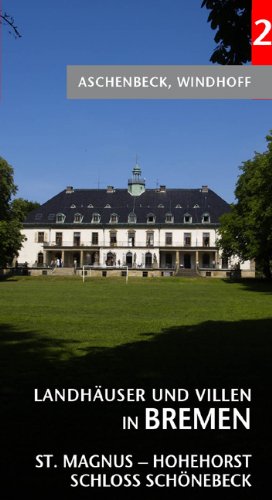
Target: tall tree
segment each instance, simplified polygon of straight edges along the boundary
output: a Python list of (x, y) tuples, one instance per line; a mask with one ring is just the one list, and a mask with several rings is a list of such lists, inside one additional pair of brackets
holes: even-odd
[(217, 45), (210, 59), (211, 62), (223, 65), (238, 65), (246, 63), (251, 60), (251, 10), (252, 0), (203, 0), (201, 7), (206, 7), (210, 12), (208, 18), (208, 23), (210, 21), (212, 30), (217, 30), (214, 39)]
[(40, 203), (23, 199), (24, 198), (15, 198), (12, 203), (12, 209), (13, 215), (18, 221), (23, 222), (29, 213), (34, 210), (40, 206)]
[(12, 197), (16, 194), (17, 188), (14, 182), (13, 169), (4, 159), (0, 157), (0, 267), (4, 267), (8, 264), (11, 264), (13, 259), (18, 254), (19, 248), (20, 250), (24, 238), (21, 233), (21, 223), (12, 207)]
[(244, 162), (240, 168), (242, 172), (238, 179), (236, 186), (235, 194), (237, 202), (232, 205), (231, 212), (220, 218), (221, 225), (219, 230), (220, 236), (218, 243), (225, 254), (229, 256), (236, 253), (242, 260), (253, 259), (262, 267), (264, 275), (269, 278), (271, 277), (272, 243), (272, 136), (268, 135), (266, 139), (268, 144), (267, 150), (263, 153), (255, 153), (253, 159)]

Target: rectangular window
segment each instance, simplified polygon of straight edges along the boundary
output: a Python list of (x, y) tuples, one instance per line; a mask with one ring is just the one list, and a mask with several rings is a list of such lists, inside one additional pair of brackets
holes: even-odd
[(172, 214), (166, 214), (165, 218), (165, 222), (168, 223), (172, 223), (174, 222), (174, 218)]
[(98, 245), (98, 232), (92, 232), (92, 241), (91, 239), (92, 245)]
[(113, 232), (112, 230), (110, 233), (110, 245), (112, 246), (116, 246), (117, 244), (117, 232), (115, 231)]
[(191, 246), (191, 233), (184, 233), (184, 246)]
[(56, 232), (56, 245), (58, 246), (62, 246), (62, 232)]
[(38, 243), (43, 243), (44, 241), (44, 232), (38, 232)]
[(129, 232), (128, 233), (128, 246), (133, 247), (135, 246), (135, 232), (133, 231)]
[(172, 245), (172, 233), (168, 233), (168, 231), (165, 235), (165, 245)]
[(74, 232), (74, 236), (73, 240), (74, 246), (80, 246), (80, 232)]
[(152, 232), (147, 232), (146, 246), (147, 245), (149, 247), (153, 247), (154, 245), (154, 233)]
[(210, 245), (210, 233), (203, 233), (203, 246), (205, 247), (209, 247)]

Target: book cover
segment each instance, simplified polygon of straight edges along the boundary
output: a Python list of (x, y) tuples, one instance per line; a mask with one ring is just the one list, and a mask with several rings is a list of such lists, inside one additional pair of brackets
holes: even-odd
[[(166, 0), (106, 0), (1, 2), (0, 192), (1, 446), (2, 463), (1, 498), (14, 500), (26, 494), (28, 498), (102, 499), (107, 498), (263, 499), (269, 488), (270, 444), (271, 287), (270, 272), (271, 248), (271, 140), (272, 58), (271, 11), (265, 2), (213, 2)], [(25, 238), (16, 256), (12, 249), (16, 247), (18, 223)]]

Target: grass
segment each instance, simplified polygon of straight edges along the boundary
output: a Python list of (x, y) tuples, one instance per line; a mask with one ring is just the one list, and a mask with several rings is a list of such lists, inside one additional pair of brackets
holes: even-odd
[[(114, 279), (89, 280), (84, 283), (79, 279), (54, 277), (24, 277), (0, 283), (0, 317), (2, 322), (21, 332), (36, 332), (37, 337), (47, 337), (58, 342), (63, 339), (62, 359), (77, 355), (84, 355), (84, 347), (113, 347), (142, 339), (143, 333), (159, 333), (164, 329), (180, 326), (196, 325), (208, 321), (236, 321), (267, 318), (271, 315), (271, 291), (268, 284), (266, 293), (257, 294), (260, 284), (256, 283), (252, 289), (241, 283), (230, 283), (219, 280), (191, 279), (131, 279), (127, 285), (124, 280)], [(75, 340), (80, 345), (78, 350)]]
[[(82, 450), (86, 452), (111, 450), (125, 452), (127, 448), (144, 459), (147, 453), (153, 453), (156, 449), (181, 452), (180, 443), (171, 431), (146, 434), (142, 431), (126, 433), (120, 429), (120, 417), (126, 413), (124, 405), (101, 406), (50, 404), (38, 405), (33, 402), (33, 387), (92, 387), (97, 384), (107, 387), (144, 387), (146, 391), (153, 387), (184, 387), (188, 389), (210, 387), (251, 387), (253, 394), (253, 425), (250, 434), (223, 432), (215, 434), (194, 432), (182, 435), (182, 450), (189, 452), (195, 450), (225, 452), (255, 452), (258, 470), (268, 461), (264, 445), (267, 439), (269, 416), (267, 398), (270, 388), (272, 305), (272, 285), (263, 281), (247, 280), (235, 283), (225, 280), (164, 278), (130, 279), (126, 286), (124, 279), (91, 279), (84, 281), (75, 277), (42, 276), (38, 277), (18, 277), (0, 282), (1, 349), (0, 353), (1, 385), (4, 421), (8, 423), (4, 441), (9, 464), (17, 449), (21, 485), (18, 491), (28, 491), (30, 486), (38, 491), (36, 498), (41, 498), (40, 482), (49, 481), (47, 494), (52, 495), (52, 487), (67, 499), (70, 493), (65, 475), (46, 475), (44, 470), (33, 472), (33, 456), (37, 453), (57, 453)], [(256, 486), (260, 487), (263, 477), (256, 472)], [(137, 405), (129, 411), (140, 413)], [(87, 493), (77, 491), (76, 499)], [(183, 498), (191, 498), (188, 490)], [(244, 498), (239, 490), (238, 500)], [(245, 498), (251, 498), (247, 490)], [(7, 477), (13, 474), (11, 469)]]

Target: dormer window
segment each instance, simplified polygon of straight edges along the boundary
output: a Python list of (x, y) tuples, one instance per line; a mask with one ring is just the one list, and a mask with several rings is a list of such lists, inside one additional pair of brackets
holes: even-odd
[(59, 212), (56, 216), (56, 222), (59, 223), (64, 223), (65, 219), (66, 216), (64, 214), (60, 213)]
[(134, 212), (130, 212), (132, 213), (129, 213), (128, 218), (128, 223), (135, 223), (137, 222), (137, 218), (135, 213)]
[(165, 216), (165, 222), (168, 223), (172, 223), (174, 222), (174, 218), (172, 214), (173, 213), (167, 213)]
[(91, 223), (100, 223), (101, 218), (100, 214), (96, 213), (94, 213), (93, 212), (92, 217)]
[(77, 212), (74, 216), (74, 223), (81, 223), (83, 219), (83, 218), (82, 214), (78, 213)]
[(155, 215), (151, 213), (150, 212), (147, 216), (147, 223), (155, 223)]
[(70, 207), (71, 209), (75, 209), (76, 207), (75, 203), (74, 205), (73, 203)]
[(181, 208), (183, 207), (179, 204), (177, 204), (175, 208)]
[(104, 208), (111, 208), (111, 205), (110, 204), (106, 204)]
[(209, 213), (204, 213), (202, 216), (202, 223), (209, 223), (210, 221), (210, 217)]
[(90, 204), (92, 203), (88, 204), (88, 208), (94, 208), (92, 204)]
[(196, 209), (196, 208), (200, 208), (198, 204), (195, 204), (193, 208)]
[(186, 213), (184, 216), (184, 223), (192, 223), (192, 216), (190, 214)]
[(115, 214), (111, 214), (110, 219), (110, 223), (118, 223), (118, 215), (114, 213)]
[(164, 205), (163, 204), (159, 204), (158, 207), (159, 208), (164, 208)]

